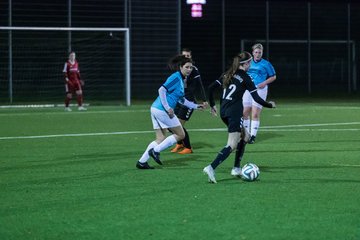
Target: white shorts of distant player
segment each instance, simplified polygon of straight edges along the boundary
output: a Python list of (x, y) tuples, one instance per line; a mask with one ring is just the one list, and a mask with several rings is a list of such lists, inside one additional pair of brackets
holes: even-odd
[[(249, 92), (250, 91), (245, 91), (244, 95), (243, 96), (243, 107), (249, 107), (254, 106), (260, 109), (262, 109), (263, 106), (259, 104), (254, 100)], [(257, 89), (257, 92), (260, 97), (264, 100), (266, 101), (267, 96), (268, 92), (268, 86), (265, 86), (265, 87), (261, 89)]]
[(173, 118), (170, 118), (168, 114), (165, 111), (157, 109), (158, 108), (151, 107), (151, 117), (153, 125), (153, 129), (163, 129), (176, 127), (181, 125), (180, 121), (179, 120), (176, 116), (175, 114)]

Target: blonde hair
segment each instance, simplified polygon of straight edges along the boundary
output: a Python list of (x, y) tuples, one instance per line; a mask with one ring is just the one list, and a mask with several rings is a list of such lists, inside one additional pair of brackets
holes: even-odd
[(261, 43), (257, 43), (253, 45), (252, 48), (253, 52), (256, 48), (257, 49), (263, 50), (263, 45)]

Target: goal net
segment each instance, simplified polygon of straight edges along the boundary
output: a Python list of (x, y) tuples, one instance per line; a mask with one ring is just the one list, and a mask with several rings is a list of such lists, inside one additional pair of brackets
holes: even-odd
[(125, 28), (43, 28), (21, 27), (0, 27), (0, 49), (2, 53), (0, 59), (0, 104), (17, 104), (47, 103), (62, 104), (65, 94), (63, 69), (70, 51), (76, 52), (76, 57), (78, 61), (82, 79), (86, 82), (83, 90), (85, 103), (104, 103), (109, 102), (130, 105), (130, 69), (129, 30)]

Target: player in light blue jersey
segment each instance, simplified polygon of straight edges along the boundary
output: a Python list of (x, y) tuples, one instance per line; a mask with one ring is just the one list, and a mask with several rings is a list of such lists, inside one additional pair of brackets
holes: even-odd
[[(262, 58), (263, 52), (263, 47), (261, 43), (257, 43), (252, 46), (252, 51), (253, 59), (250, 66), (248, 73), (253, 80), (258, 90), (258, 94), (262, 99), (266, 100), (268, 92), (268, 85), (276, 80), (276, 73), (272, 64), (268, 61)], [(250, 144), (254, 143), (260, 124), (260, 115), (262, 110), (262, 106), (256, 102), (248, 91), (246, 91), (243, 97), (243, 103), (244, 111), (243, 109), (244, 126), (248, 131), (250, 133), (251, 137), (249, 141)], [(251, 113), (251, 119), (249, 118)]]
[[(172, 66), (176, 66), (178, 70), (170, 76), (162, 86), (158, 89), (159, 95), (153, 103), (151, 107), (151, 117), (156, 136), (156, 140), (152, 141), (147, 147), (145, 151), (135, 166), (140, 169), (154, 169), (147, 162), (150, 156), (159, 164), (162, 165), (160, 158), (160, 152), (165, 149), (171, 146), (185, 137), (185, 134), (181, 124), (174, 112), (174, 108), (179, 101), (189, 108), (196, 109), (202, 109), (204, 104), (197, 104), (187, 101), (184, 97), (184, 79), (191, 73), (193, 65), (192, 64), (192, 60), (181, 55), (172, 58), (171, 62)], [(172, 133), (169, 137), (166, 136), (168, 130)]]

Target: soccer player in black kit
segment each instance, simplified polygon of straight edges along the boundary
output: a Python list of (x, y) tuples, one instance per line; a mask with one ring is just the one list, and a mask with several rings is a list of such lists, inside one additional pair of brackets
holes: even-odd
[[(193, 65), (193, 69), (190, 75), (184, 80), (185, 95), (184, 97), (189, 101), (194, 103), (198, 102), (196, 100), (196, 96), (200, 96), (200, 100), (202, 100), (202, 103), (206, 108), (208, 104), (206, 100), (206, 96), (205, 92), (199, 71), (197, 67)], [(176, 146), (170, 151), (174, 153), (185, 154), (189, 154), (193, 152), (188, 133), (184, 127), (185, 123), (189, 120), (194, 110), (195, 109), (191, 109), (180, 103), (178, 103), (175, 109), (175, 114), (179, 119), (183, 127), (185, 134), (185, 138), (181, 141), (177, 142)], [(192, 59), (191, 50), (187, 48), (183, 48), (181, 54), (188, 58)]]
[(250, 53), (246, 52), (243, 52), (234, 57), (232, 65), (222, 76), (219, 81), (217, 80), (209, 86), (209, 100), (212, 114), (217, 116), (217, 111), (213, 95), (214, 90), (219, 86), (223, 86), (223, 94), (221, 98), (220, 109), (220, 114), (222, 121), (228, 126), (228, 139), (227, 144), (218, 154), (214, 161), (203, 169), (203, 171), (208, 177), (209, 183), (216, 183), (215, 174), (215, 170), (230, 154), (234, 150), (236, 150), (234, 166), (231, 172), (231, 175), (240, 177), (241, 173), (240, 162), (245, 150), (245, 146), (249, 138), (249, 135), (243, 127), (243, 121), (242, 117), (243, 111), (243, 107), (242, 98), (245, 91), (248, 90), (255, 101), (267, 108), (275, 108), (275, 102), (265, 102), (257, 93), (257, 89), (250, 77), (246, 72), (249, 68), (252, 57)]

